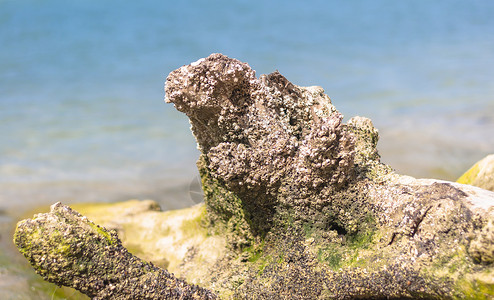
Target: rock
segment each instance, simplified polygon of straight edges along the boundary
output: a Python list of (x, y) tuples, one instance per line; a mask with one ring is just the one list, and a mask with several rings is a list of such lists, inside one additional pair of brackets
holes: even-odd
[[(494, 294), (493, 230), (494, 218), (494, 193), (477, 187), (432, 179), (418, 179), (393, 173), (390, 167), (380, 163), (377, 149), (378, 133), (369, 119), (354, 116), (346, 124), (321, 87), (297, 87), (277, 72), (256, 78), (254, 71), (246, 64), (217, 53), (206, 58), (172, 72), (165, 83), (166, 100), (188, 116), (201, 153), (198, 163), (205, 199), (204, 205), (177, 212), (161, 212), (154, 210), (152, 203), (137, 203), (147, 208), (130, 216), (131, 209), (112, 220), (106, 218), (103, 223), (118, 230), (126, 245), (147, 245), (152, 254), (137, 248), (136, 253), (155, 261), (165, 258), (161, 264), (191, 283), (197, 283), (225, 299), (417, 299), (492, 298)], [(161, 250), (168, 247), (179, 254), (173, 255)], [(101, 266), (101, 276), (110, 271)], [(143, 230), (142, 236), (136, 235), (137, 230)]]
[(476, 163), (457, 180), (458, 183), (473, 185), (487, 190), (494, 191), (494, 154), (491, 154)]

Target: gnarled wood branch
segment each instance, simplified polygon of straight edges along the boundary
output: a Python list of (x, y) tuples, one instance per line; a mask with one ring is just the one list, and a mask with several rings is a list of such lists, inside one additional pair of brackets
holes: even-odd
[(50, 213), (38, 214), (32, 219), (22, 221), (18, 224), (13, 240), (21, 252), (30, 262), (37, 272), (46, 280), (53, 283), (74, 288), (94, 299), (216, 299), (216, 295), (210, 291), (200, 287), (189, 284), (166, 271), (140, 259), (128, 252), (122, 245), (116, 233), (100, 227), (67, 206), (57, 203), (52, 205)]

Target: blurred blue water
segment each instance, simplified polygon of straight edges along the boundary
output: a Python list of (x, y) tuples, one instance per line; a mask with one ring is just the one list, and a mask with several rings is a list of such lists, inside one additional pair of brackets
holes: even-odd
[[(383, 159), (401, 172), (419, 176), (453, 179), (472, 163), (494, 150), (494, 2), (489, 0), (455, 1), (394, 1), (390, 0), (358, 1), (155, 1), (151, 0), (127, 1), (0, 0), (0, 186), (0, 209), (20, 202), (26, 205), (51, 203), (55, 200), (109, 200), (114, 194), (139, 197), (139, 193), (153, 189), (159, 194), (164, 189), (188, 184), (195, 176), (195, 161), (198, 155), (186, 118), (164, 103), (163, 82), (170, 71), (217, 51), (247, 62), (260, 74), (278, 70), (297, 85), (322, 85), (340, 111), (347, 116), (362, 115), (370, 117), (381, 132), (380, 148)], [(73, 190), (75, 186), (85, 186), (104, 196), (93, 198), (85, 188)]]

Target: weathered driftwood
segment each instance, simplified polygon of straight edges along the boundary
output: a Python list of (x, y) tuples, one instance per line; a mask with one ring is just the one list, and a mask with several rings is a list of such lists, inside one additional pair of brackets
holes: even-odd
[[(367, 118), (355, 117), (343, 124), (342, 117), (320, 87), (297, 87), (277, 72), (256, 78), (254, 71), (246, 64), (218, 53), (172, 72), (166, 79), (166, 100), (189, 117), (201, 154), (198, 165), (202, 180), (210, 236), (219, 235), (226, 237), (226, 250), (210, 261), (197, 256), (199, 245), (192, 247), (184, 261), (180, 276), (194, 281), (194, 269), (207, 269), (209, 274), (200, 278), (201, 285), (218, 293), (220, 297), (247, 299), (313, 299), (392, 298), (491, 298), (494, 294), (494, 193), (470, 186), (435, 180), (420, 180), (395, 174), (390, 167), (380, 163), (377, 149), (378, 132)], [(40, 234), (25, 235), (20, 224), (16, 239), (21, 249), (38, 266), (43, 256), (65, 252), (55, 245), (45, 249), (43, 254), (26, 246), (36, 242)], [(104, 280), (118, 264), (107, 267), (98, 265), (95, 280), (104, 291), (110, 291), (110, 282)], [(43, 276), (60, 284), (71, 282), (57, 278), (58, 267)], [(85, 259), (80, 274), (85, 274), (92, 259)], [(71, 242), (77, 245), (84, 236), (80, 235)], [(124, 283), (130, 278), (120, 274)], [(78, 230), (72, 229), (69, 237)]]
[(215, 295), (209, 291), (178, 279), (172, 274), (138, 258), (128, 252), (122, 245), (115, 232), (108, 231), (91, 222), (85, 217), (60, 203), (55, 203), (49, 213), (39, 214), (32, 219), (23, 221), (18, 224), (14, 238), (14, 242), (39, 274), (47, 281), (74, 288), (95, 299), (216, 299)]
[[(262, 272), (255, 268), (236, 289), (236, 294), (263, 298), (290, 296), (302, 298), (408, 297), (413, 298), (483, 296), (494, 293), (493, 263), (494, 259), (493, 220), (494, 193), (446, 182), (419, 180), (394, 174), (390, 168), (380, 163), (376, 148), (378, 132), (367, 118), (353, 117), (345, 125), (340, 114), (320, 87), (297, 87), (277, 72), (256, 78), (255, 73), (247, 64), (220, 54), (213, 55), (172, 72), (166, 80), (166, 100), (189, 117), (192, 129), (202, 153), (198, 165), (201, 172), (209, 217), (213, 225), (224, 229), (233, 248), (246, 249), (259, 244)], [(281, 256), (280, 261), (269, 258)]]

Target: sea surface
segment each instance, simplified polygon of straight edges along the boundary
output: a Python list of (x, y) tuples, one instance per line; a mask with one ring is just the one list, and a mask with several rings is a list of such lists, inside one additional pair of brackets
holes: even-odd
[(170, 71), (217, 51), (246, 62), (260, 75), (278, 70), (296, 85), (321, 85), (347, 119), (354, 115), (369, 116), (380, 132), (379, 149), (383, 160), (401, 173), (415, 176), (455, 180), (474, 163), (494, 150), (494, 0), (449, 0), (297, 1), (151, 0), (129, 1), (105, 0), (0, 0), (0, 291), (10, 299), (20, 299), (60, 297), (48, 286), (48, 294), (36, 283), (11, 245), (11, 232), (16, 221), (25, 215), (55, 202), (109, 202), (133, 198), (158, 200), (164, 210), (189, 206), (197, 202), (197, 173), (195, 164), (198, 154), (186, 117), (164, 102), (163, 84)]

